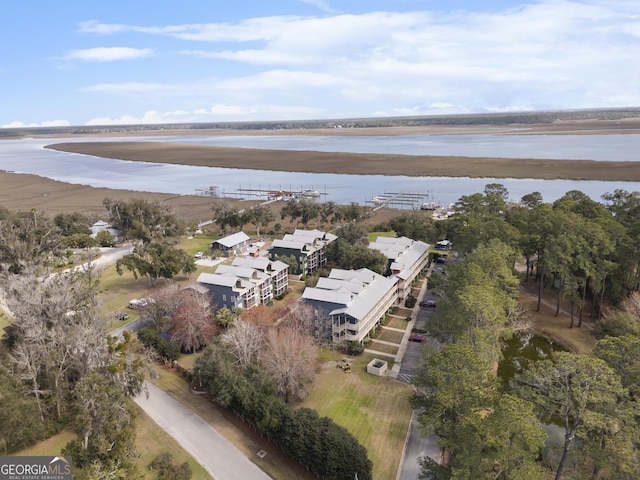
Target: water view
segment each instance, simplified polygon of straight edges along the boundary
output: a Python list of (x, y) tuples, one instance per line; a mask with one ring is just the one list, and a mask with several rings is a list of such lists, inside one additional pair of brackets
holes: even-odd
[[(204, 167), (127, 161), (53, 151), (43, 148), (46, 144), (73, 141), (150, 141), (148, 137), (141, 138), (44, 139), (3, 140), (0, 144), (0, 169), (21, 173), (34, 174), (69, 183), (141, 191), (182, 194), (192, 194), (215, 186), (221, 196), (240, 196), (239, 190), (316, 190), (321, 194), (320, 201), (332, 201), (343, 204), (354, 202), (364, 205), (370, 203), (373, 198), (387, 192), (415, 192), (427, 195), (429, 201), (445, 206), (457, 201), (461, 196), (481, 192), (487, 183), (501, 183), (507, 188), (513, 201), (535, 191), (542, 193), (544, 201), (552, 202), (571, 190), (579, 190), (599, 201), (602, 194), (621, 188), (630, 191), (640, 191), (640, 182), (624, 182), (517, 179), (318, 174)], [(388, 153), (454, 155), (471, 155), (507, 157), (511, 155), (544, 158), (545, 154), (558, 158), (599, 159), (640, 161), (640, 135), (563, 135), (559, 136), (473, 135), (412, 135), (391, 137), (313, 137), (301, 136), (181, 137), (154, 137), (153, 140), (226, 146), (302, 150), (338, 151), (358, 153)], [(548, 153), (556, 147), (557, 153)]]

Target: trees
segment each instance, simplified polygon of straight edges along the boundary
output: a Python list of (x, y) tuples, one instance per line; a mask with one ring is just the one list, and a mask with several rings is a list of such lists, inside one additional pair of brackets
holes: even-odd
[(201, 293), (193, 289), (186, 289), (181, 292), (181, 300), (173, 315), (173, 326), (171, 339), (181, 345), (184, 350), (193, 352), (205, 346), (214, 338), (218, 331), (218, 327), (215, 321), (211, 306), (210, 295)]
[(398, 237), (405, 236), (414, 240), (432, 243), (439, 238), (435, 222), (431, 216), (427, 215), (423, 212), (412, 212), (410, 213), (405, 213), (389, 221), (389, 227), (397, 233)]
[(87, 374), (104, 360), (105, 350), (105, 325), (98, 314), (91, 290), (95, 286), (85, 280), (86, 274), (78, 271), (40, 277), (37, 270), (30, 268), (20, 275), (10, 274), (1, 280), (8, 306), (14, 317), (12, 336), (7, 340), (11, 350), (10, 359), (19, 378), (26, 382), (41, 407), (42, 417), (51, 407), (59, 419), (64, 415), (72, 380)]
[(242, 316), (243, 310), (237, 307), (232, 308), (234, 309), (229, 309), (226, 307), (222, 307), (216, 311), (215, 315), (219, 325), (223, 328), (226, 329), (233, 325), (236, 320)]
[(21, 273), (26, 266), (50, 266), (60, 252), (61, 244), (59, 229), (41, 212), (34, 210), (27, 212), (11, 212), (6, 209), (0, 211), (0, 269), (11, 273)]
[(189, 480), (192, 476), (192, 471), (187, 461), (179, 465), (175, 465), (172, 453), (164, 452), (155, 457), (148, 467), (151, 471), (155, 472), (155, 478), (158, 480)]
[(288, 200), (285, 205), (281, 210), (281, 219), (288, 217), (293, 224), (294, 222), (294, 228), (297, 228), (297, 222), (300, 221), (306, 229), (309, 222), (317, 218), (320, 214), (320, 206), (311, 200), (305, 199), (295, 199)]
[(511, 266), (514, 253), (512, 249), (498, 240), (494, 240), (474, 250), (455, 266), (449, 267), (449, 277), (444, 292), (444, 297), (431, 323), (431, 333), (435, 335), (442, 341), (456, 341), (467, 342), (475, 347), (484, 357), (487, 362), (498, 361), (501, 347), (500, 340), (508, 330), (508, 323), (516, 313), (518, 279)]
[(414, 382), (417, 391), (411, 399), (413, 406), (421, 409), (418, 420), (423, 431), (433, 431), (443, 452), (442, 466), (428, 459), (422, 459), (422, 478), (492, 479), (499, 478), (539, 478), (540, 468), (536, 462), (544, 443), (546, 436), (535, 417), (532, 404), (509, 395), (499, 395), (496, 379), (490, 372), (490, 366), (470, 345), (448, 344), (427, 358)]
[(238, 366), (245, 368), (252, 364), (256, 364), (260, 351), (263, 347), (265, 339), (265, 328), (252, 322), (237, 320), (231, 329), (224, 333), (221, 338), (222, 345), (226, 346), (229, 352), (234, 358)]
[(158, 202), (151, 202), (142, 199), (120, 200), (113, 200), (107, 197), (103, 200), (103, 204), (107, 210), (109, 217), (109, 222), (113, 227), (122, 231), (125, 238), (139, 241), (144, 244), (162, 241), (171, 241), (182, 235), (185, 230), (185, 225), (175, 214), (171, 209)]
[(165, 244), (159, 243), (153, 243), (146, 245), (139, 245), (135, 247), (132, 255), (128, 255), (118, 260), (116, 264), (116, 270), (120, 276), (123, 274), (123, 266), (133, 273), (134, 278), (143, 277), (147, 277), (152, 285), (156, 284), (158, 278), (171, 278), (181, 272), (186, 275), (193, 273), (196, 269), (195, 263), (193, 258), (183, 250), (179, 250)]
[(623, 393), (621, 381), (609, 366), (602, 360), (582, 355), (565, 352), (556, 352), (551, 360), (537, 361), (526, 371), (514, 378), (513, 385), (519, 395), (533, 403), (539, 416), (559, 418), (565, 433), (562, 454), (556, 470), (556, 480), (560, 479), (569, 454), (578, 436), (587, 436), (590, 429), (599, 429), (601, 434), (605, 431), (615, 432), (618, 421), (616, 417), (617, 404)]
[(380, 274), (385, 274), (387, 270), (388, 260), (384, 254), (377, 250), (373, 250), (360, 244), (353, 244), (340, 237), (331, 243), (326, 247), (327, 260), (331, 263), (345, 269), (367, 268)]
[(275, 218), (270, 208), (266, 205), (257, 205), (252, 208), (247, 210), (247, 220), (255, 226), (256, 230), (256, 235), (260, 237), (260, 227), (266, 227)]
[(225, 231), (227, 226), (229, 226), (233, 229), (238, 228), (240, 223), (239, 218), (240, 214), (239, 210), (224, 202), (222, 203), (213, 204), (212, 208), (214, 220), (219, 227), (221, 232)]
[(594, 355), (604, 360), (619, 376), (624, 388), (630, 389), (633, 395), (640, 393), (640, 337), (632, 335), (623, 335), (614, 337), (608, 336), (598, 341), (594, 351)]
[(305, 408), (294, 410), (275, 396), (276, 391), (270, 377), (253, 365), (248, 368), (238, 369), (234, 358), (219, 344), (214, 344), (207, 347), (195, 365), (213, 398), (219, 403), (232, 409), (238, 416), (252, 425), (262, 434), (279, 446), (281, 450), (304, 465), (317, 476), (329, 480), (350, 479), (356, 477), (361, 480), (370, 480), (372, 476), (372, 464), (368, 457), (366, 449), (345, 429), (326, 417), (320, 417), (316, 411)]
[(311, 338), (299, 329), (290, 327), (272, 328), (265, 334), (265, 348), (259, 353), (259, 364), (272, 378), (277, 388), (279, 398), (288, 403), (293, 399), (305, 399), (309, 394), (309, 386), (316, 377), (317, 357), (317, 352)]
[(117, 478), (130, 478), (135, 471), (135, 451), (134, 440), (135, 436), (134, 413), (129, 403), (125, 401), (124, 390), (100, 373), (94, 372), (77, 383), (73, 391), (74, 427), (78, 435), (77, 439), (70, 441), (63, 450), (63, 455), (73, 456), (74, 465), (83, 468), (89, 468), (96, 462), (105, 468), (117, 471)]

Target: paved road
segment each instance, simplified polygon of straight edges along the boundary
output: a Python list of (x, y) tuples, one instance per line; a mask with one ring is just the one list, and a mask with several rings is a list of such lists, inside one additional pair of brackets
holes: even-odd
[(250, 461), (245, 455), (232, 445), (220, 434), (201, 418), (177, 401), (152, 384), (148, 383), (149, 396), (147, 399), (144, 394), (133, 399), (149, 416), (181, 445), (197, 461), (217, 480), (267, 480), (271, 478)]
[[(439, 461), (440, 457), (440, 451), (434, 435), (422, 437), (417, 420), (417, 411), (414, 411), (403, 458), (403, 462), (397, 476), (397, 480), (417, 480), (421, 469), (417, 461), (421, 457), (428, 456), (433, 459)], [(409, 383), (411, 379), (418, 371), (425, 345), (420, 343), (408, 342), (402, 360), (398, 375), (398, 379)], [(434, 312), (434, 309), (416, 307), (420, 310), (416, 313), (414, 328), (425, 329), (428, 321)], [(423, 289), (419, 294), (418, 302), (424, 299), (436, 299)]]

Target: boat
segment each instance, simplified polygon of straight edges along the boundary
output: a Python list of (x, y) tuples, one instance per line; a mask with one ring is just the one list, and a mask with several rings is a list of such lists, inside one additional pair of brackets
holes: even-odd
[(301, 192), (301, 196), (307, 198), (315, 198), (320, 197), (321, 193), (317, 190), (307, 189)]

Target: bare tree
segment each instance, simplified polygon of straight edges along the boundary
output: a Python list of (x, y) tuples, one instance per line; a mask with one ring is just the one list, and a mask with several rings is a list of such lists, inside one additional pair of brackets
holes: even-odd
[(309, 305), (295, 300), (287, 301), (277, 325), (284, 327), (298, 329), (303, 333), (310, 335), (318, 345), (325, 347), (329, 347), (333, 345), (332, 332), (332, 325), (329, 313), (325, 311), (315, 309)]
[(309, 387), (316, 376), (318, 354), (312, 339), (296, 328), (274, 328), (267, 331), (265, 347), (261, 352), (259, 358), (260, 364), (273, 379), (277, 387), (279, 397), (287, 402), (293, 399), (305, 399), (310, 392)]
[[(42, 276), (35, 268), (25, 268), (20, 275), (5, 274), (2, 279), (7, 305), (14, 318), (9, 342), (12, 352), (13, 369), (16, 376), (26, 381), (39, 402), (42, 398), (40, 393), (46, 391), (59, 418), (64, 414), (64, 409), (68, 400), (71, 381), (75, 381), (101, 365), (106, 354), (104, 335), (104, 324), (97, 312), (97, 306), (91, 291), (95, 283), (88, 280), (86, 274), (79, 270)], [(41, 411), (45, 411), (41, 403)]]
[(185, 289), (180, 294), (181, 300), (173, 316), (173, 329), (172, 340), (177, 342), (186, 350), (193, 352), (208, 344), (215, 336), (218, 332), (218, 327), (211, 306), (210, 295), (193, 289)]
[(168, 327), (167, 319), (173, 316), (183, 300), (183, 297), (179, 285), (169, 280), (165, 285), (155, 291), (150, 295), (148, 300), (138, 307), (138, 312), (140, 317), (152, 321), (159, 331), (165, 331)]
[(256, 363), (260, 352), (264, 345), (266, 331), (264, 327), (251, 322), (240, 319), (235, 322), (234, 326), (220, 337), (223, 343), (236, 360), (236, 364), (243, 368)]

